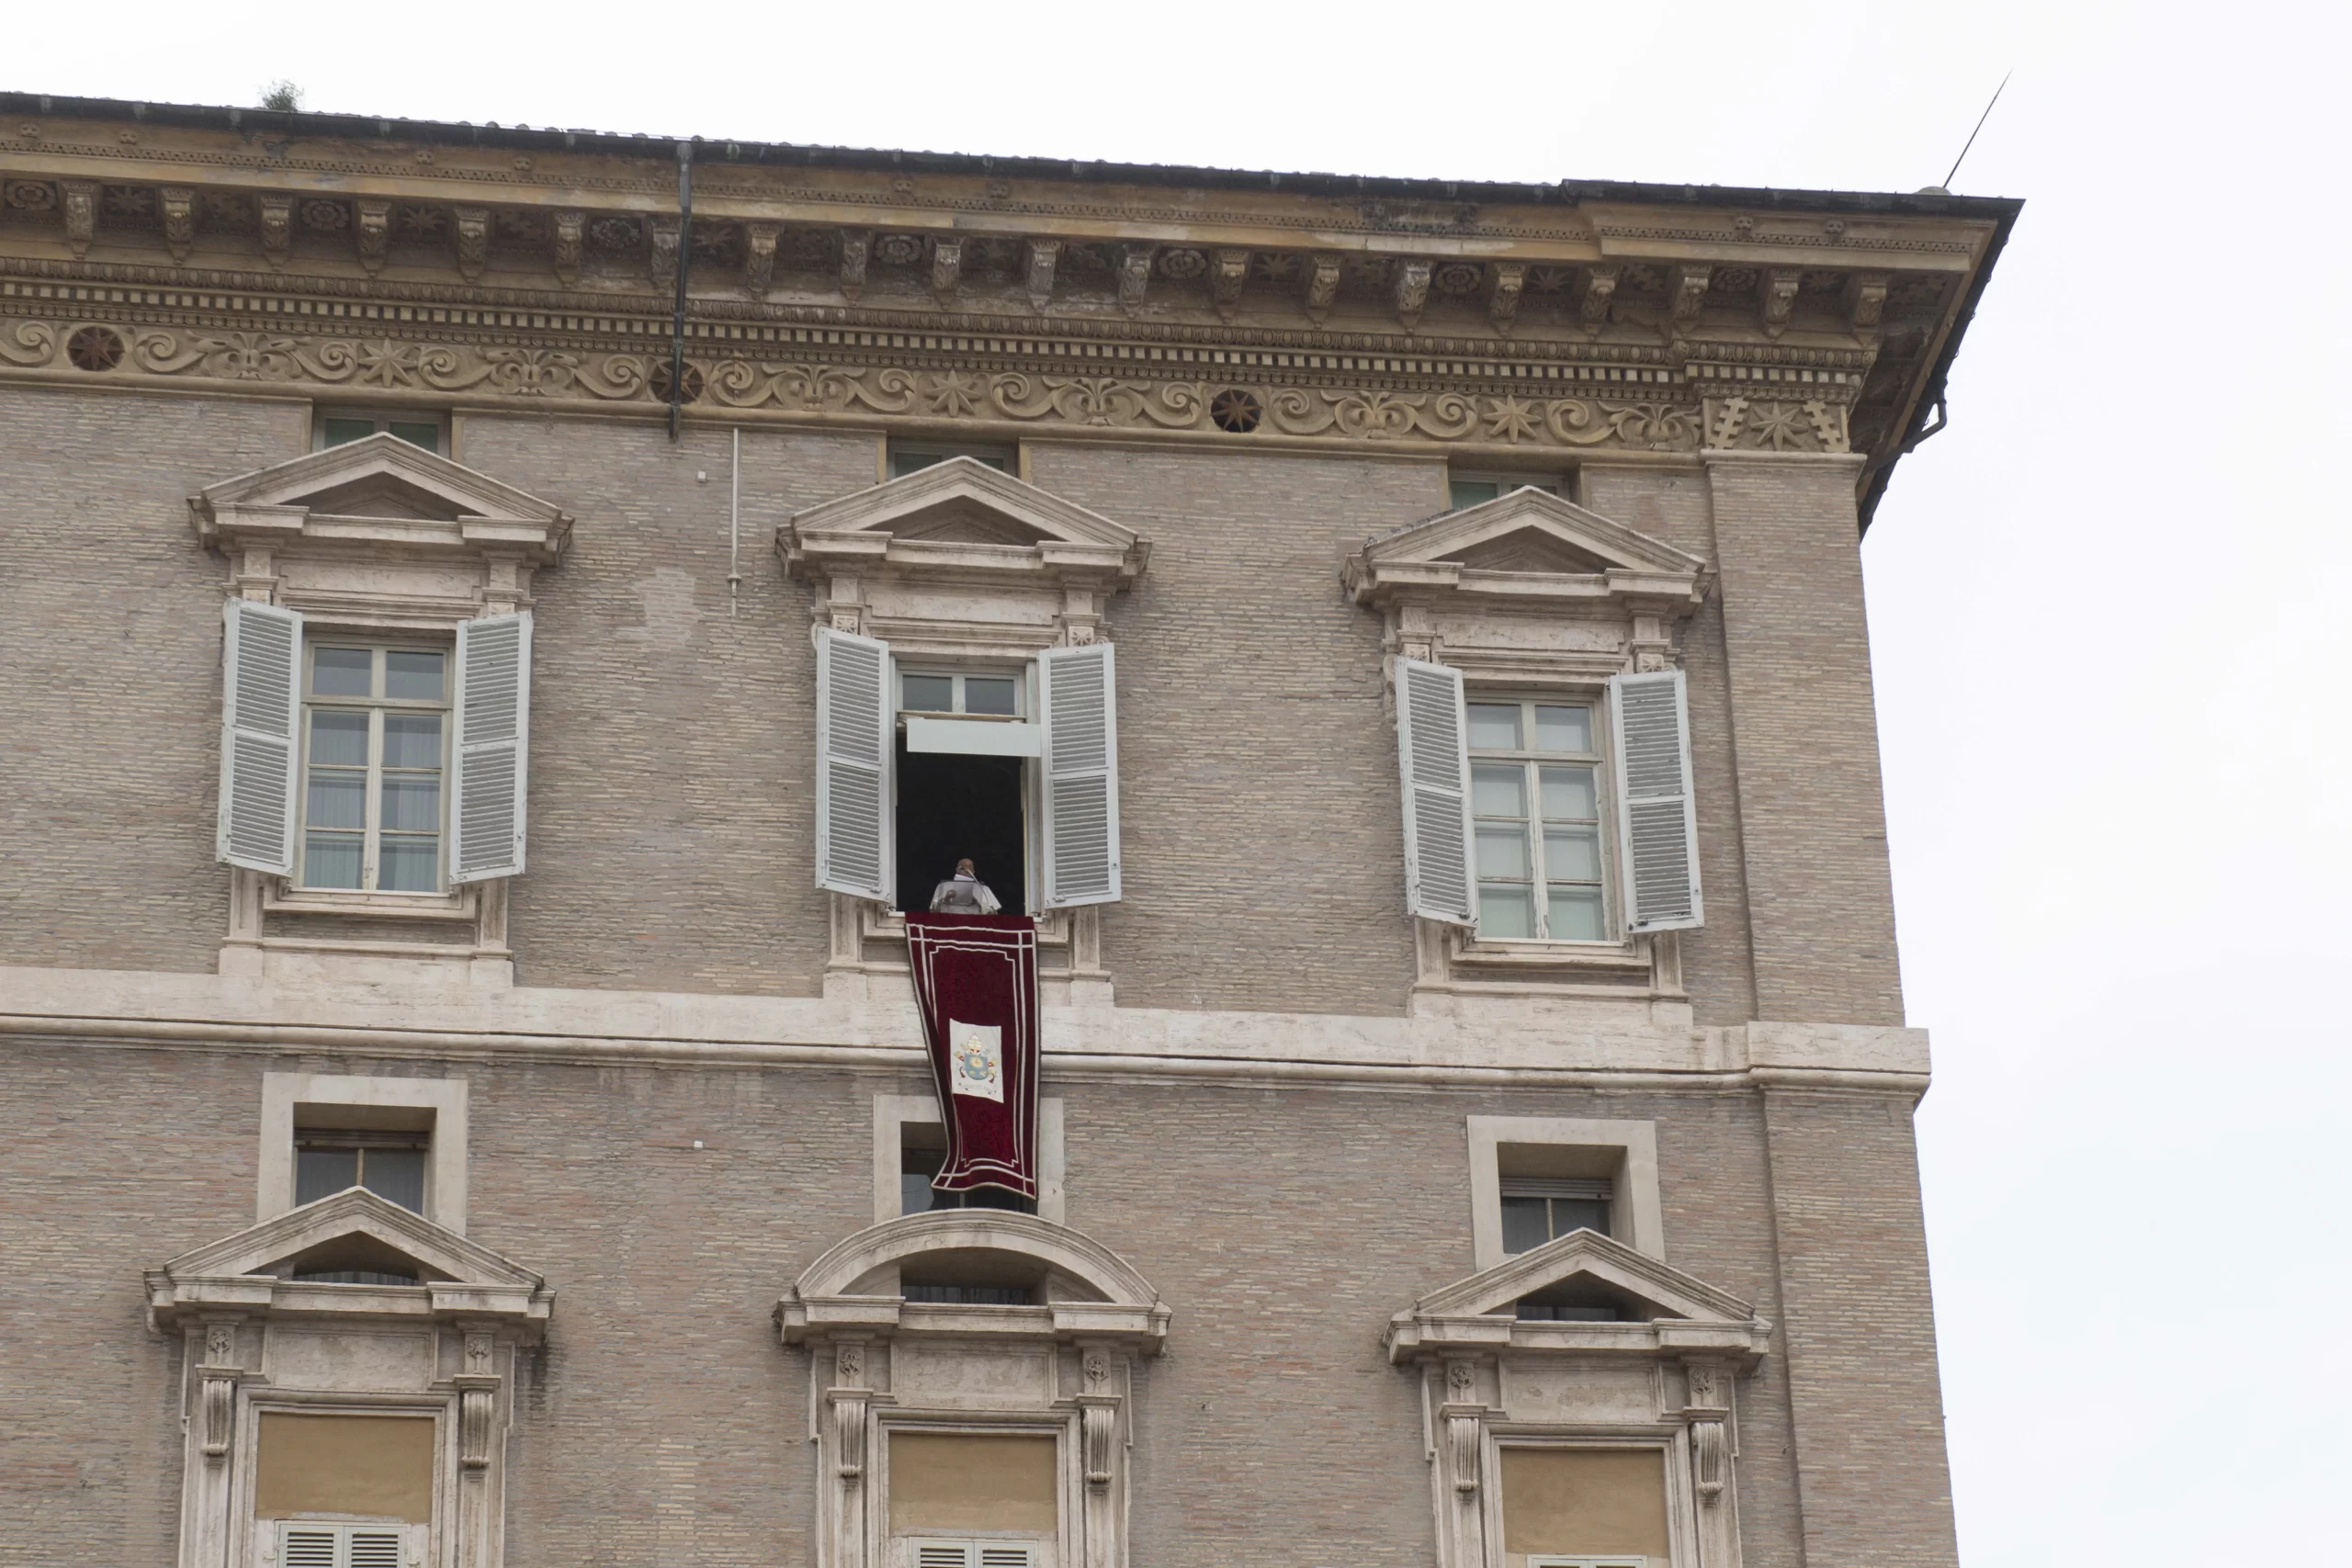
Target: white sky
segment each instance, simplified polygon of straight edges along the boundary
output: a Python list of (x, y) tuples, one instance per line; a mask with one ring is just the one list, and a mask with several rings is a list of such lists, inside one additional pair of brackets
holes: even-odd
[(1939, 1076), (1920, 1120), (1962, 1553), (1974, 1564), (2325, 1561), (2344, 1551), (2335, 1506), (2352, 1458), (2339, 1362), (2352, 1277), (2344, 1254), (2351, 1054), (2338, 989), (2352, 840), (2343, 820), (2347, 530), (2328, 479), (2347, 449), (2344, 60), (2342, 6), (2043, 4), (1339, 6), (766, 6), (249, 5), (233, 10), (121, 0), (102, 9), (14, 6), (0, 34), (0, 86), (66, 94), (250, 105), (266, 78), (294, 79), (314, 109), (840, 144), (1462, 178), (1597, 178), (1907, 190), (1939, 182), (2003, 71), (2017, 74), (1954, 187), (2030, 200), (1952, 377), (1951, 427), (1903, 464), (1865, 549), (1910, 1019), (1934, 1031)]

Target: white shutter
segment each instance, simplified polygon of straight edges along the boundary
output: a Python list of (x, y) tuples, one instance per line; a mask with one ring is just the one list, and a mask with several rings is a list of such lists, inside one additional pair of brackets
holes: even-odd
[(285, 1524), (279, 1527), (279, 1559), (282, 1568), (345, 1568), (338, 1561), (338, 1551), (343, 1532), (334, 1526)]
[(292, 874), (299, 743), (302, 616), (293, 612), (251, 600), (232, 599), (225, 610), (223, 732), (218, 830), (218, 858), (229, 864), (281, 875)]
[(347, 1532), (349, 1546), (347, 1568), (402, 1568), (403, 1531), (398, 1529), (350, 1527)]
[(455, 802), (451, 879), (454, 884), (519, 875), (525, 865), (526, 802), (532, 627), (527, 613), (460, 622), (457, 637), (455, 729), (452, 794)]
[(1024, 1545), (983, 1541), (975, 1543), (978, 1548), (978, 1568), (1033, 1568), (1035, 1559), (1034, 1548)]
[(1108, 642), (1049, 649), (1041, 657), (1041, 718), (1045, 732), (1044, 821), (1045, 908), (1061, 908), (1116, 901), (1121, 897), (1114, 651)]
[(1476, 915), (1468, 796), (1469, 779), (1464, 684), (1460, 670), (1400, 656), (1395, 662), (1396, 703), (1402, 782), (1408, 907), (1414, 916), (1456, 924), (1475, 925)]
[(1628, 928), (1638, 932), (1697, 928), (1702, 924), (1685, 682), (1681, 671), (1619, 675), (1611, 681), (1611, 706), (1614, 727), (1620, 852)]
[(909, 1543), (910, 1568), (971, 1568), (975, 1543), (967, 1541), (935, 1540), (918, 1540)]
[(822, 888), (887, 903), (893, 902), (890, 806), (890, 771), (894, 740), (888, 644), (880, 640), (820, 627), (817, 629), (817, 885)]

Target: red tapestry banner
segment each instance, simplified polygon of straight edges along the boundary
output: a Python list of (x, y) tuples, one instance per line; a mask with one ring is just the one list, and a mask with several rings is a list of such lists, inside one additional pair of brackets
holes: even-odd
[(1038, 1041), (1035, 920), (1031, 916), (909, 913), (906, 917), (913, 983), (946, 1134), (947, 1157), (933, 1187), (960, 1192), (992, 1184), (1033, 1199), (1037, 1195)]

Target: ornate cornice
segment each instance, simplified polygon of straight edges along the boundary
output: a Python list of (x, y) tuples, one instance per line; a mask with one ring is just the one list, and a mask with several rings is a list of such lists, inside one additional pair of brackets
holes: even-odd
[(77, 384), (284, 391), (298, 396), (475, 407), (517, 403), (650, 416), (666, 394), (670, 280), (681, 245), (689, 255), (687, 416), (1009, 435), (1046, 432), (1267, 446), (1356, 445), (1495, 458), (1737, 449), (1894, 454), (1997, 230), (1997, 216), (1887, 199), (1741, 193), (1756, 202), (1583, 197), (1565, 188), (1430, 186), (1201, 174), (1193, 186), (1149, 171), (929, 158), (707, 147), (697, 165), (692, 232), (677, 231), (672, 148), (649, 140), (192, 110), (107, 105), (56, 111), (0, 116), (0, 378)]

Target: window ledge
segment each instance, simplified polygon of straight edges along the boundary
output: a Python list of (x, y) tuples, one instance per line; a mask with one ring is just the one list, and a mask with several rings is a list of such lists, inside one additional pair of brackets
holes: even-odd
[(447, 921), (477, 919), (481, 897), (477, 886), (469, 886), (444, 894), (397, 893), (294, 888), (280, 881), (265, 893), (263, 909), (267, 914), (312, 914)]

